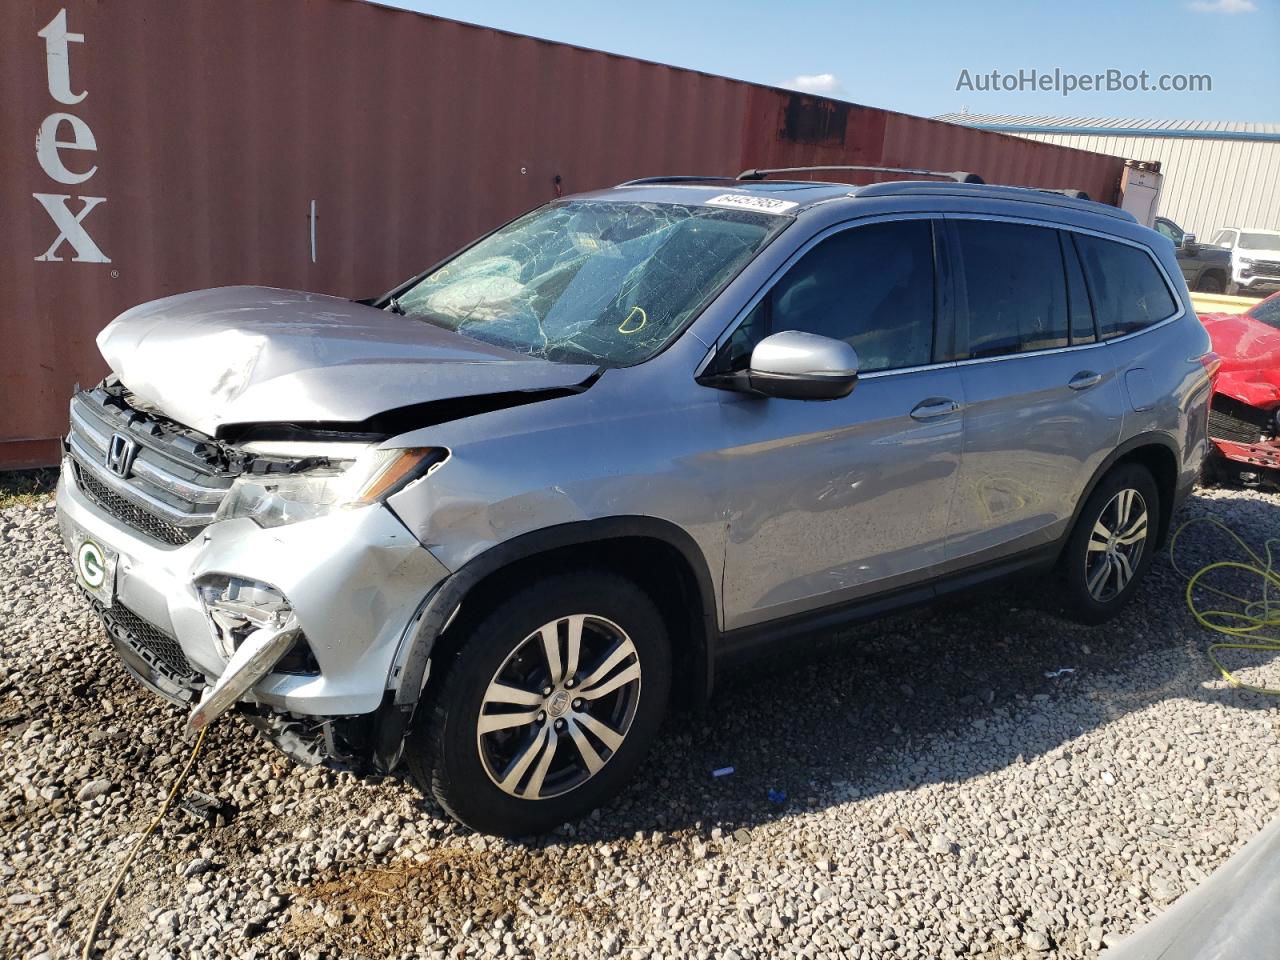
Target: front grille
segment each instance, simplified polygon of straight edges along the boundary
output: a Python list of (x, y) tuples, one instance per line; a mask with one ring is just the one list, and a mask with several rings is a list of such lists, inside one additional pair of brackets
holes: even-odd
[(1252, 264), (1253, 273), (1268, 276), (1280, 276), (1280, 261), (1255, 260)]
[(1256, 444), (1265, 440), (1270, 424), (1270, 417), (1267, 412), (1222, 395), (1215, 395), (1211, 406), (1208, 427), (1211, 438), (1247, 444)]
[[(66, 441), (79, 487), (100, 509), (160, 544), (177, 547), (189, 542), (211, 522), (232, 481), (220, 461), (221, 451), (213, 440), (152, 413), (130, 407), (120, 387), (101, 386), (76, 394), (71, 403), (71, 428)], [(109, 451), (113, 445), (126, 447), (133, 454), (124, 458), (121, 470), (108, 469)]]
[(78, 486), (97, 506), (116, 519), (155, 540), (175, 546), (180, 546), (191, 541), (199, 531), (199, 527), (179, 527), (168, 523), (155, 515), (114, 493), (92, 473), (75, 463), (75, 474)]
[(123, 605), (116, 603), (109, 607), (99, 607), (99, 612), (105, 627), (112, 636), (126, 645), (155, 671), (173, 682), (185, 687), (192, 687), (199, 683), (200, 675), (190, 664), (177, 641), (143, 619)]

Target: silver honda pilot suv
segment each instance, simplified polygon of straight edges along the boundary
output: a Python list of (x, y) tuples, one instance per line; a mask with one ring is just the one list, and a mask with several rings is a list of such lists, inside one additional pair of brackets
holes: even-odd
[(1093, 624), (1113, 616), (1134, 594), (1202, 464), (1214, 355), (1191, 306), (1170, 241), (1115, 208), (1050, 192), (966, 182), (900, 181), (867, 185), (775, 179), (755, 170), (737, 179), (657, 178), (551, 202), (505, 225), (382, 297), (364, 301), (260, 287), (219, 288), (170, 297), (122, 313), (97, 338), (112, 375), (73, 398), (58, 498), (59, 521), (80, 582), (124, 665), (149, 689), (185, 707), (193, 731), (232, 708), (295, 758), (406, 767), (452, 816), (481, 831), (532, 834), (592, 810), (622, 788), (640, 764), (672, 699), (708, 696), (717, 665), (780, 638), (920, 602), (1015, 571), (1044, 571), (1056, 586), (1066, 615)]

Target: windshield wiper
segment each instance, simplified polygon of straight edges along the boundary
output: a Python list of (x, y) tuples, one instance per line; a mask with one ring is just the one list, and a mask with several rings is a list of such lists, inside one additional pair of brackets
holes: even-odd
[(386, 309), (390, 310), (393, 313), (401, 316), (405, 316), (406, 312), (404, 308), (401, 304), (398, 298), (393, 296), (389, 298)]

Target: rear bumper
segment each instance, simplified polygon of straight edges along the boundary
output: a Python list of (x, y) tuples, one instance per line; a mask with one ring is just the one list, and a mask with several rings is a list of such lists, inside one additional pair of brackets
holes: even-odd
[[(103, 512), (79, 490), (65, 461), (57, 494), (57, 516), (66, 543), (87, 536), (118, 554), (114, 570), (114, 600), (107, 614), (130, 618), (136, 630), (148, 630), (152, 645), (175, 642), (200, 685), (220, 676), (229, 661), (195, 587), (195, 580), (208, 574), (222, 574), (267, 583), (283, 594), (293, 610), (320, 669), (310, 674), (268, 673), (242, 700), (305, 716), (336, 716), (368, 713), (378, 708), (389, 685), (407, 627), (426, 595), (449, 573), (384, 506), (367, 507), (272, 529), (261, 529), (248, 518), (213, 523), (191, 542), (177, 548), (158, 543)], [(136, 660), (125, 664), (156, 690)]]

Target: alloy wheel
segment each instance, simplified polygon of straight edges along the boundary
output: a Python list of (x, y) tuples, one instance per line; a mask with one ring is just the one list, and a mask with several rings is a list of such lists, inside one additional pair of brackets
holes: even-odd
[(635, 644), (619, 625), (602, 617), (575, 613), (547, 623), (521, 641), (501, 664), (486, 688), (477, 720), (477, 746), (482, 766), (492, 782), (507, 794), (524, 799), (546, 799), (567, 793), (591, 779), (619, 750), (635, 716), (641, 688), (641, 665)]
[(1086, 585), (1091, 596), (1100, 603), (1110, 602), (1122, 593), (1133, 577), (1140, 563), (1147, 538), (1149, 517), (1146, 502), (1138, 490), (1127, 488), (1116, 493), (1103, 508), (1094, 526), (1086, 547), (1085, 564)]

